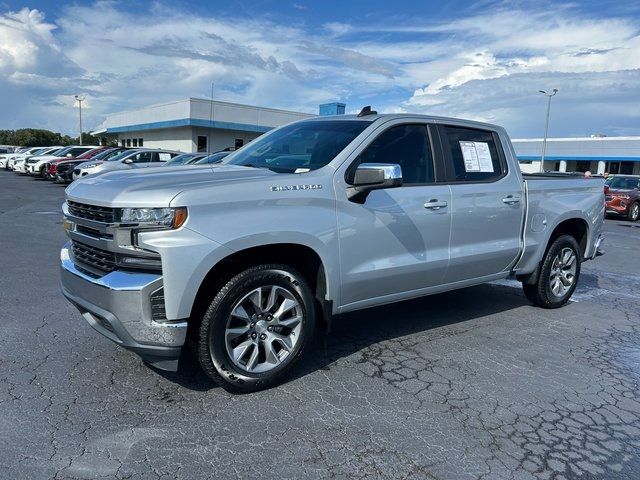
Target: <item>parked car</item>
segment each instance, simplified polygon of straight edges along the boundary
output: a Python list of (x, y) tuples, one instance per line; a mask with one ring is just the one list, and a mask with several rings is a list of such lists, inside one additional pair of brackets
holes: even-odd
[(20, 158), (16, 159), (13, 168), (14, 172), (19, 173), (28, 173), (28, 162), (33, 158), (40, 158), (46, 156), (54, 155), (64, 150), (69, 147), (59, 146), (55, 146), (45, 147), (32, 154), (24, 155)]
[(42, 178), (46, 177), (46, 165), (49, 161), (62, 158), (74, 158), (93, 149), (98, 148), (97, 146), (70, 146), (60, 150), (44, 155), (40, 155), (29, 158), (26, 162), (26, 169), (28, 174), (34, 176), (38, 176)]
[(195, 163), (199, 160), (207, 156), (207, 153), (184, 153), (176, 156), (162, 165), (164, 167), (169, 167), (186, 165)]
[(89, 161), (79, 165), (74, 169), (73, 176), (74, 180), (81, 177), (89, 175), (97, 175), (116, 170), (127, 170), (137, 168), (145, 168), (158, 166), (180, 154), (181, 152), (159, 149), (137, 149), (128, 151), (104, 161)]
[(33, 155), (37, 154), (45, 149), (45, 147), (33, 147), (26, 149), (22, 150), (13, 154), (14, 155), (10, 154), (5, 157), (5, 161), (4, 165), (6, 169), (13, 170), (13, 166), (16, 160), (20, 159), (26, 156)]
[(247, 392), (269, 387), (284, 379), (305, 351), (317, 323), (330, 323), (333, 315), (511, 277), (521, 280), (526, 297), (537, 306), (554, 309), (567, 303), (577, 285), (582, 262), (596, 257), (600, 249), (604, 216), (603, 178), (522, 174), (505, 129), (484, 123), (414, 115), (379, 115), (362, 112), (362, 116), (324, 117), (302, 120), (270, 131), (211, 168), (149, 169), (145, 172), (114, 172), (81, 180), (69, 186), (63, 210), (65, 228), (71, 240), (61, 250), (62, 291), (94, 329), (161, 369), (175, 370), (189, 329), (200, 364), (211, 378), (231, 392)]
[(195, 162), (195, 164), (201, 165), (204, 164), (214, 164), (221, 163), (224, 158), (228, 156), (232, 152), (228, 151), (220, 151), (222, 152), (217, 152), (209, 155)]
[(605, 187), (606, 203), (606, 213), (619, 216), (624, 216), (629, 220), (633, 222), (637, 221), (640, 217), (640, 176), (626, 175), (616, 175), (607, 180)]
[[(84, 159), (73, 159), (62, 161), (50, 167), (50, 171), (51, 175), (55, 174), (55, 182), (69, 183), (74, 180), (72, 176), (75, 168), (79, 165), (87, 161)], [(93, 161), (106, 161), (115, 156), (131, 150), (124, 147), (113, 147), (99, 153), (92, 158)], [(51, 171), (54, 168), (55, 172)]]
[(111, 148), (106, 146), (100, 146), (85, 151), (79, 155), (69, 158), (67, 154), (63, 157), (57, 157), (47, 161), (39, 170), (42, 170), (45, 178), (49, 180), (55, 180), (55, 176), (57, 168), (57, 164), (64, 161), (74, 160), (78, 159), (84, 161), (95, 158), (100, 153)]

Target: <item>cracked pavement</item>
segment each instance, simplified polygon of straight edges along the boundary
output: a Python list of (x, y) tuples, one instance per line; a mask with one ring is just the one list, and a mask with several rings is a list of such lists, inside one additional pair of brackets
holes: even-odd
[(505, 281), (350, 314), (337, 320), (333, 334), (319, 337), (288, 383), (265, 392), (241, 396), (230, 395), (207, 379), (187, 355), (179, 373), (156, 372), (91, 329), (58, 290), (58, 250), (65, 240), (60, 211), (64, 188), (46, 182), (18, 176), (4, 170), (0, 172), (0, 384), (0, 477), (16, 479), (75, 479), (96, 478), (169, 479), (249, 477), (302, 478), (398, 478), (487, 479), (580, 478), (635, 479), (640, 477), (640, 259), (638, 255), (640, 224), (607, 219), (605, 256), (584, 264), (575, 300), (560, 310), (542, 310), (529, 305), (516, 282)]

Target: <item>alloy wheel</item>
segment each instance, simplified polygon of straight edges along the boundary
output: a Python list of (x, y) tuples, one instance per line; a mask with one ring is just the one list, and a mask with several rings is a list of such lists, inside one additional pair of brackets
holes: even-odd
[(573, 249), (565, 247), (557, 254), (553, 261), (550, 274), (549, 285), (552, 293), (557, 297), (563, 297), (570, 290), (574, 283), (577, 267), (576, 255)]
[(235, 366), (248, 373), (264, 373), (278, 367), (294, 350), (299, 340), (303, 321), (303, 309), (292, 292), (284, 287), (275, 285), (268, 285), (253, 289), (234, 304), (225, 329), (225, 344), (228, 356)]

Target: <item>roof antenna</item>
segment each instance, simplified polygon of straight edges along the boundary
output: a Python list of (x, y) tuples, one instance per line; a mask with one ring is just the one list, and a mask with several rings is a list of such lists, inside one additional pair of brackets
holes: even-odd
[(362, 117), (370, 115), (376, 115), (377, 113), (377, 111), (371, 110), (371, 106), (364, 106), (357, 116), (360, 117)]

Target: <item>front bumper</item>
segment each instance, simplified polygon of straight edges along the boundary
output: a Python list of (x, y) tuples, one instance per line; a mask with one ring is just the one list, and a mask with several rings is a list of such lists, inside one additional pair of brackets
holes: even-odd
[(87, 322), (97, 331), (119, 345), (138, 354), (146, 362), (159, 369), (173, 371), (177, 370), (179, 357), (186, 338), (187, 322), (183, 320), (159, 323), (152, 320), (151, 314), (150, 295), (163, 286), (163, 280), (161, 275), (153, 273), (114, 271), (98, 278), (84, 272), (73, 263), (70, 253), (71, 241), (61, 249), (61, 286), (64, 296), (77, 307)]

